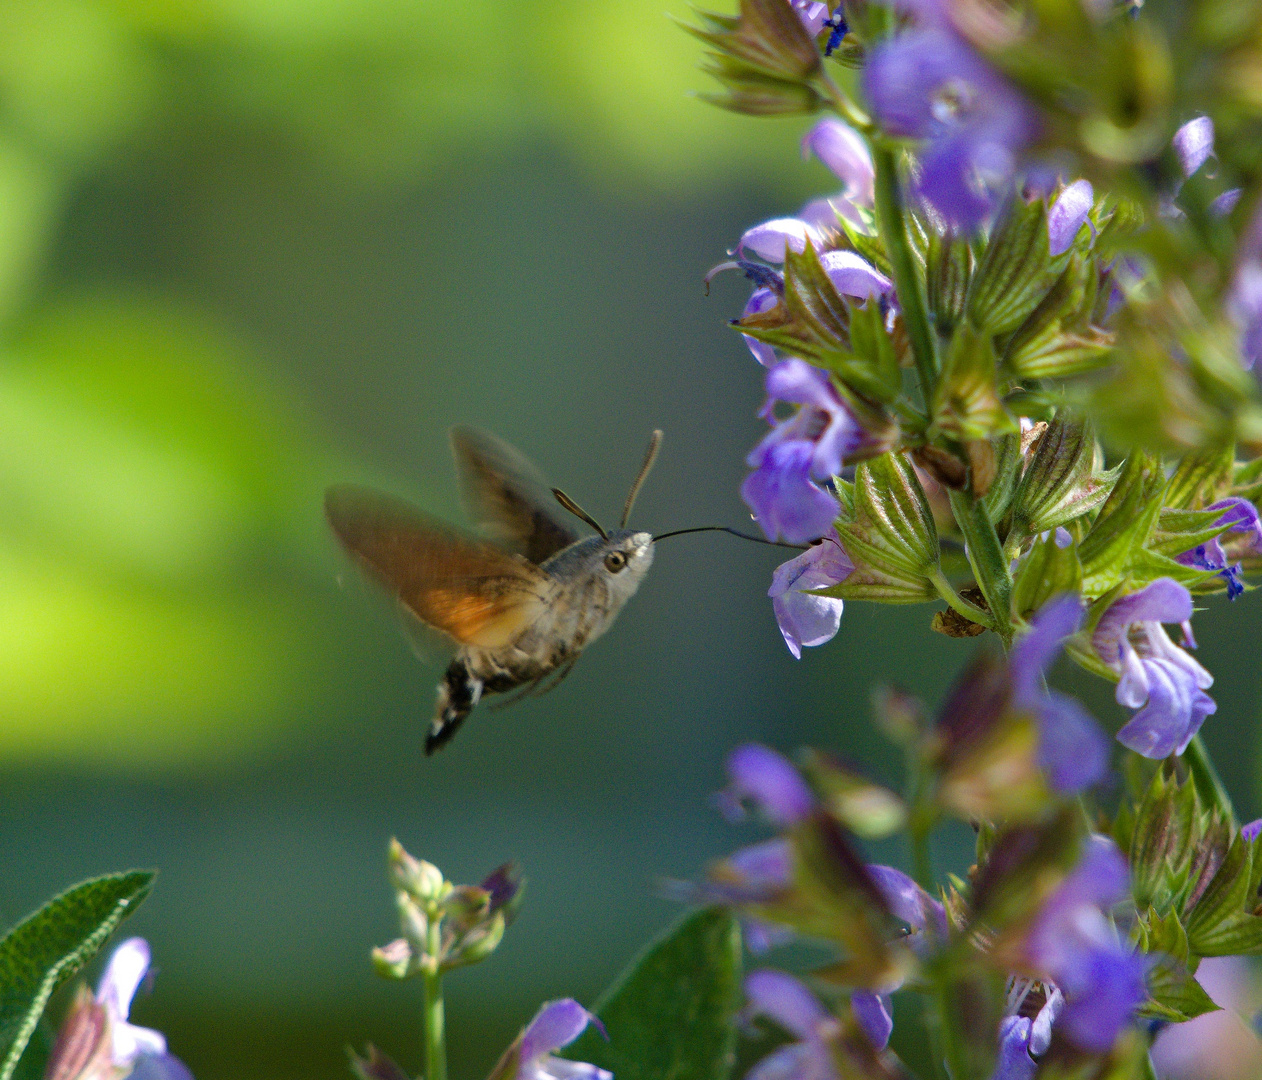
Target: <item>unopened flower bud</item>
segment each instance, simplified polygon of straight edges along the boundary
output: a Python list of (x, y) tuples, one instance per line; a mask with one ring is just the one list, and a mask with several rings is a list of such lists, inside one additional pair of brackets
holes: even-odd
[(432, 864), (423, 860), (418, 860), (409, 854), (396, 839), (392, 839), (388, 853), (388, 872), (391, 883), (395, 888), (409, 893), (421, 902), (435, 901), (441, 898), (445, 883), (441, 871)]
[(502, 913), (497, 912), (487, 920), (476, 926), (450, 949), (443, 960), (443, 970), (449, 970), (456, 967), (471, 965), (487, 958), (499, 945), (503, 937), (505, 922)]
[(382, 947), (375, 947), (371, 953), (372, 964), (379, 975), (386, 978), (403, 979), (415, 974), (418, 969), (415, 963), (412, 948), (405, 939), (399, 938)]
[(425, 952), (429, 925), (429, 920), (425, 912), (409, 894), (401, 892), (397, 894), (397, 904), (401, 933), (415, 951), (421, 953)]

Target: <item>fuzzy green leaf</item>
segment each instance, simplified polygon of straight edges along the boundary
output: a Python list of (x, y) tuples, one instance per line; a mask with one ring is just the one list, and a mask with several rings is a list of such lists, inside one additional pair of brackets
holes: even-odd
[(1062, 549), (1057, 543), (1054, 535), (1049, 535), (1046, 539), (1036, 542), (1024, 558), (1016, 573), (1013, 592), (1013, 612), (1023, 618), (1038, 610), (1048, 599), (1061, 593), (1081, 591), (1082, 571), (1075, 544)]
[(564, 1051), (564, 1056), (612, 1071), (619, 1080), (726, 1080), (733, 1065), (737, 1012), (741, 1004), (741, 938), (736, 921), (727, 909), (710, 908), (690, 913), (642, 952), (601, 998), (594, 1010), (608, 1030), (608, 1043), (592, 1028)]
[(132, 913), (149, 892), (155, 876), (153, 872), (137, 871), (113, 874), (86, 881), (56, 897), (11, 930), (0, 942), (0, 1080), (10, 1080), (37, 1026), (50, 995), (95, 955), (122, 920)]
[(1094, 435), (1089, 426), (1070, 421), (1059, 414), (1038, 439), (1012, 501), (1012, 532), (1019, 536), (1029, 536), (1063, 525), (1088, 513), (1107, 500), (1117, 474), (1096, 472), (1097, 452)]

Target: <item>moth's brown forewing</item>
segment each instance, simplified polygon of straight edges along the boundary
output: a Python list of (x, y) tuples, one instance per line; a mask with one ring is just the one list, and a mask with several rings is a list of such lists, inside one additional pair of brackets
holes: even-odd
[(537, 566), (576, 541), (578, 535), (559, 514), (556, 502), (537, 469), (522, 454), (488, 433), (466, 427), (452, 428), (450, 439), (468, 515), (490, 536)]
[(555, 600), (558, 584), (535, 565), (490, 543), (463, 536), (399, 499), (370, 489), (347, 485), (330, 488), (324, 503), (329, 523), (342, 544), (418, 618), (461, 644), (493, 649), (508, 643), (534, 622)]

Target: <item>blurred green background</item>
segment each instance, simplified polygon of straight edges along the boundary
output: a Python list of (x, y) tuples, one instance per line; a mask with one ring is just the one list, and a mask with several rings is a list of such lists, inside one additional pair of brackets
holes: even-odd
[[(390, 488), (449, 518), (458, 514), (445, 430), (454, 422), (481, 424), (515, 443), (598, 516), (616, 513), (652, 426), (666, 429), (666, 449), (634, 516), (647, 529), (742, 521), (742, 457), (759, 435), (760, 372), (723, 321), (738, 311), (746, 286), (723, 278), (706, 299), (700, 279), (753, 220), (791, 211), (831, 181), (795, 148), (803, 123), (738, 119), (698, 103), (697, 49), (652, 0), (550, 0), (525, 6), (467, 0), (4, 0), (0, 13), (0, 914), (6, 922), (92, 872), (160, 866), (159, 888), (127, 929), (150, 937), (161, 973), (134, 1019), (163, 1029), (199, 1080), (346, 1076), (344, 1045), (373, 1040), (417, 1072), (419, 987), (376, 981), (367, 950), (394, 935), (382, 857), (391, 834), (462, 882), (516, 858), (530, 880), (524, 912), (493, 961), (449, 980), (454, 1075), (480, 1077), (541, 1000), (568, 994), (589, 1000), (674, 912), (655, 886), (759, 834), (723, 824), (708, 804), (728, 748), (740, 739), (825, 744), (891, 778), (898, 765), (868, 723), (867, 687), (878, 674), (936, 700), (968, 647), (930, 634), (928, 611), (851, 606), (836, 642), (794, 663), (782, 645), (764, 593), (778, 553), (714, 535), (665, 544), (641, 593), (557, 693), (501, 713), (478, 712), (447, 751), (426, 761), (420, 749), (438, 671), (413, 659), (387, 602), (356, 576), (326, 535), (319, 502), (325, 484), (354, 479)], [(1207, 736), (1247, 817), (1256, 810), (1257, 601), (1249, 597), (1197, 621), (1203, 656), (1220, 680)], [(1064, 675), (1113, 726), (1120, 719), (1106, 687)], [(957, 871), (968, 852), (963, 836), (939, 853)]]

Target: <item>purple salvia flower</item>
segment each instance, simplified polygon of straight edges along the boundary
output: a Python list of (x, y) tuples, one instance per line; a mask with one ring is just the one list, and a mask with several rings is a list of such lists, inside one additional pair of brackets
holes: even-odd
[(834, 250), (821, 254), (821, 264), (834, 286), (840, 293), (863, 300), (893, 295), (893, 283), (853, 250)]
[(1048, 211), (1047, 223), (1049, 236), (1049, 251), (1052, 256), (1061, 255), (1071, 247), (1083, 223), (1087, 221), (1093, 205), (1093, 187), (1087, 180), (1078, 180), (1064, 189)]
[(929, 26), (904, 33), (874, 48), (863, 71), (863, 90), (883, 128), (892, 135), (924, 140), (917, 185), (920, 194), (951, 224), (964, 228), (975, 228), (993, 210), (998, 194), (1010, 187), (1018, 154), (1036, 133), (1035, 114), (1017, 90), (958, 36), (941, 26)]
[(1178, 129), (1172, 139), (1172, 144), (1177, 155), (1185, 178), (1190, 178), (1214, 152), (1214, 126), (1212, 120), (1204, 115), (1186, 123)]
[(822, 645), (835, 636), (838, 631), (844, 605), (842, 599), (811, 594), (810, 590), (826, 588), (844, 581), (855, 568), (834, 530), (831, 534), (776, 569), (768, 595), (772, 600), (773, 612), (787, 646), (794, 657), (800, 659), (802, 648)]
[(814, 795), (794, 765), (781, 754), (757, 743), (748, 743), (737, 748), (728, 756), (727, 765), (729, 784), (718, 796), (719, 807), (729, 819), (738, 820), (743, 816), (743, 802), (748, 800), (774, 825), (787, 828), (801, 821), (814, 810), (816, 802)]
[(1016, 707), (1034, 714), (1039, 726), (1039, 765), (1046, 773), (1053, 789), (1062, 794), (1073, 794), (1100, 781), (1107, 771), (1108, 747), (1107, 740), (1097, 724), (1073, 698), (1043, 689), (1042, 676), (1060, 651), (1063, 640), (1077, 631), (1083, 615), (1082, 605), (1076, 595), (1067, 594), (1047, 602), (1032, 621), (1030, 630), (1016, 642), (1008, 659), (1013, 685), (1013, 702)]
[[(868, 865), (867, 870), (883, 896), (892, 914), (909, 926), (908, 943), (914, 952), (923, 955), (930, 951), (935, 943), (945, 942), (948, 930), (946, 914), (942, 904), (928, 895), (914, 880), (899, 870), (884, 865)], [(887, 1047), (892, 1029), (892, 992), (898, 986), (892, 986), (884, 993), (867, 990), (852, 991), (851, 1003), (856, 1019), (871, 1044), (879, 1050)]]
[(837, 500), (812, 481), (828, 479), (840, 472), (844, 457), (863, 443), (865, 432), (843, 402), (827, 373), (795, 357), (782, 361), (768, 371), (766, 381), (768, 400), (761, 414), (771, 420), (777, 401), (801, 406), (794, 415), (778, 423), (746, 459), (755, 470), (744, 482), (740, 492), (769, 540), (783, 536), (789, 543), (804, 543), (827, 535), (840, 510)]
[(1129, 893), (1129, 875), (1125, 860), (1113, 841), (1099, 834), (1087, 838), (1080, 862), (1042, 906), (1031, 927), (1025, 943), (1026, 958), (1031, 967), (1053, 982), (1063, 995), (1065, 1003), (1058, 1021), (1072, 1041), (1087, 1051), (1100, 1053), (1109, 1049), (1147, 995), (1144, 958), (1130, 949), (1119, 937), (1105, 911)]
[(1120, 705), (1141, 710), (1118, 732), (1118, 739), (1129, 748), (1146, 757), (1157, 759), (1182, 753), (1207, 716), (1216, 711), (1216, 704), (1204, 691), (1212, 685), (1214, 678), (1182, 649), (1171, 643), (1162, 623), (1189, 623), (1194, 605), (1189, 591), (1171, 578), (1159, 578), (1140, 591), (1115, 600), (1098, 622), (1091, 641), (1096, 652), (1120, 677), (1115, 697)]
[(746, 1080), (839, 1080), (831, 1045), (840, 1026), (802, 982), (783, 972), (763, 968), (745, 978), (744, 986), (748, 1004), (745, 1016), (767, 1016), (798, 1040), (779, 1048), (752, 1068), (746, 1075)]
[(1033, 1080), (1037, 1067), (1030, 1054), (1030, 1045), (1032, 1022), (1030, 1018), (1019, 1016), (1007, 1016), (1001, 1020), (999, 1031), (999, 1048), (992, 1080)]
[(1226, 532), (1177, 557), (1177, 562), (1217, 572), (1226, 582), (1228, 598), (1234, 600), (1244, 593), (1241, 564), (1229, 565), (1221, 542), (1222, 536), (1238, 536), (1244, 538), (1242, 547), (1252, 553), (1262, 553), (1262, 527), (1256, 507), (1245, 498), (1233, 497), (1212, 504), (1206, 509), (1223, 511), (1218, 523), (1231, 525)]
[(844, 186), (840, 197), (847, 202), (867, 207), (873, 206), (875, 170), (867, 142), (853, 129), (836, 118), (826, 118), (815, 125), (802, 139), (803, 157), (814, 155), (842, 181)]
[(1248, 842), (1252, 843), (1262, 832), (1262, 817), (1244, 825), (1241, 829), (1241, 836)]
[(517, 1067), (510, 1080), (612, 1080), (612, 1073), (587, 1063), (574, 1062), (554, 1057), (554, 1052), (572, 1043), (592, 1023), (604, 1034), (600, 1020), (571, 998), (546, 1003), (519, 1036), (517, 1044)]

